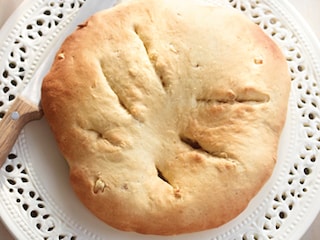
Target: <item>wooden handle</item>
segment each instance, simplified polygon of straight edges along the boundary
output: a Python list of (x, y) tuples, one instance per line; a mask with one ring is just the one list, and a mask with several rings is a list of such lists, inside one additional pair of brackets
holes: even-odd
[(2, 166), (16, 141), (23, 127), (30, 121), (42, 118), (42, 113), (37, 106), (31, 105), (29, 104), (21, 98), (17, 98), (11, 107), (0, 122), (0, 166)]

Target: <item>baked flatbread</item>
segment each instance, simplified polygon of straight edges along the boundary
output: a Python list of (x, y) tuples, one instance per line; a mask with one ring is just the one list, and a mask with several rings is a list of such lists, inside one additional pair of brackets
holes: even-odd
[(228, 8), (201, 6), (195, 2), (183, 0), (136, 0), (123, 3), (111, 9), (97, 13), (84, 23), (63, 43), (48, 74), (44, 80), (42, 90), (42, 107), (62, 153), (70, 166), (70, 177), (72, 186), (80, 200), (100, 219), (117, 229), (147, 234), (168, 235), (199, 231), (220, 226), (239, 215), (265, 183), (272, 173), (277, 157), (278, 140), (285, 122), (290, 83), (286, 61), (276, 44), (253, 23), (240, 13)]

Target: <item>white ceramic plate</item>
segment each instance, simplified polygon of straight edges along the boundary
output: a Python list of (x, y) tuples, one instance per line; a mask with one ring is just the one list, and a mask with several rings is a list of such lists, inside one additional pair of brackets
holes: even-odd
[[(320, 54), (320, 49), (314, 36), (301, 18), (286, 1), (268, 0), (220, 0), (242, 11), (255, 22), (278, 43), (287, 58), (292, 78), (292, 88), (286, 125), (282, 135), (276, 168), (271, 178), (242, 214), (232, 221), (219, 228), (198, 233), (169, 237), (152, 236), (152, 239), (202, 240), (217, 239), (299, 239), (318, 213), (320, 206), (317, 202), (320, 196), (320, 69), (320, 62), (317, 58)], [(17, 239), (124, 239), (148, 240), (150, 236), (117, 231), (104, 224), (92, 215), (78, 200), (70, 187), (68, 177), (68, 166), (59, 153), (45, 119), (30, 123), (24, 130), (6, 162), (0, 171), (0, 216)], [(23, 4), (4, 26), (0, 38), (0, 118), (32, 77), (40, 62), (49, 55), (54, 54), (51, 44), (62, 39), (61, 31), (68, 26), (70, 20), (82, 5), (83, 0), (26, 0)]]

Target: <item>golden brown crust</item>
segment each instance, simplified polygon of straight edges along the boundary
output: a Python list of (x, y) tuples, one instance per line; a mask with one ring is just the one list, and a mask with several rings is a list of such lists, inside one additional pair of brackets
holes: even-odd
[(54, 133), (59, 146), (70, 167), (70, 177), (72, 186), (83, 203), (98, 217), (115, 228), (149, 234), (169, 235), (203, 230), (219, 226), (236, 217), (247, 205), (271, 175), (276, 159), (278, 140), (285, 120), (290, 83), (286, 62), (278, 47), (255, 25), (239, 13), (229, 9), (199, 6), (187, 1), (159, 0), (137, 0), (122, 4), (94, 15), (64, 42), (49, 73), (44, 80), (42, 90), (42, 104), (45, 115)]

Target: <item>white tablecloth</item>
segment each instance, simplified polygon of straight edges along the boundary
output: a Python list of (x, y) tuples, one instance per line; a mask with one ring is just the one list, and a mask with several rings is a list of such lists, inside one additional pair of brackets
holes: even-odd
[[(298, 0), (289, 0), (298, 10), (307, 21), (316, 34), (320, 40), (320, 16), (319, 12), (320, 8), (320, 0), (304, 0), (306, 1)], [(0, 28), (4, 22), (10, 15), (14, 9), (24, 0), (0, 0)], [(313, 240), (320, 239), (320, 213), (315, 220), (313, 224), (301, 239), (302, 240)], [(12, 240), (14, 239), (6, 228), (4, 224), (0, 222), (0, 240)]]

